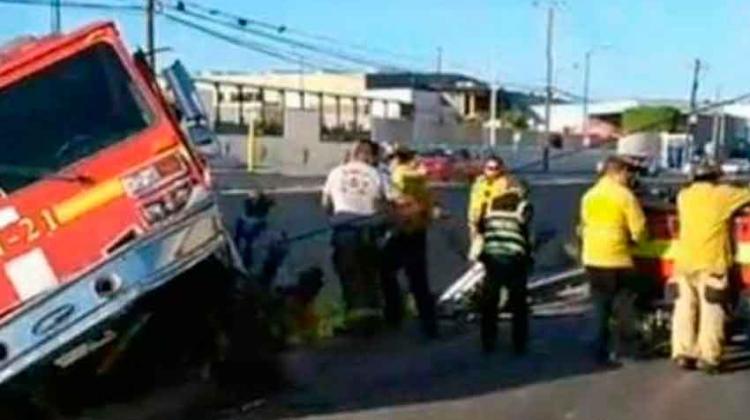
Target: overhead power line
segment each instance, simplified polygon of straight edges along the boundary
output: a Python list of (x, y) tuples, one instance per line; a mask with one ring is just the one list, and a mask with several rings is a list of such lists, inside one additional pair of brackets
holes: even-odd
[[(333, 58), (337, 60), (380, 69), (399, 70), (405, 70), (394, 65), (371, 59), (334, 50), (294, 39), (281, 35), (286, 30), (284, 26), (279, 26), (275, 27), (275, 32), (267, 31), (274, 26), (268, 24), (264, 24), (264, 29), (258, 29), (250, 27), (250, 22), (258, 23), (249, 19), (236, 17), (227, 18), (225, 13), (197, 12), (183, 2), (177, 2), (177, 5), (171, 4), (165, 5), (165, 7), (174, 11), (201, 21), (208, 22), (234, 30), (282, 44), (299, 48), (318, 54)], [(216, 16), (225, 16), (224, 18)]]
[[(278, 33), (327, 44), (340, 49), (342, 48), (360, 54), (367, 51), (371, 55), (377, 55), (399, 60), (407, 60), (413, 63), (420, 63), (425, 69), (431, 67), (432, 58), (427, 55), (419, 56), (411, 54), (399, 53), (380, 48), (367, 44), (329, 36), (300, 29), (291, 27), (284, 24), (277, 24), (262, 20), (248, 17), (214, 8), (205, 6), (194, 1), (172, 1), (172, 4), (181, 3), (185, 6), (215, 16), (228, 18), (234, 20), (241, 20), (247, 26), (255, 26)], [(455, 63), (449, 63), (454, 67)], [(405, 67), (399, 65), (395, 67)]]
[[(220, 32), (191, 21), (173, 16), (167, 16), (163, 10), (160, 14), (172, 21), (202, 33), (254, 52), (307, 68), (317, 68), (334, 71), (341, 71), (342, 69), (328, 64), (318, 65), (323, 60), (311, 58), (302, 54), (282, 51), (273, 46), (241, 39)], [(88, 1), (66, 0), (60, 0), (59, 5), (66, 8), (113, 11), (118, 12), (134, 12), (143, 13), (147, 10), (145, 4), (133, 4), (123, 0), (120, 4), (116, 4)], [(0, 0), (0, 4), (5, 4), (49, 8), (51, 0)]]
[[(59, 1), (60, 7), (66, 7), (84, 9), (119, 11), (141, 11), (145, 10), (144, 5), (130, 4), (113, 4), (93, 2), (83, 1), (63, 1)], [(50, 6), (50, 0), (0, 0), (0, 4), (6, 4), (30, 6), (39, 6), (49, 8)]]
[[(173, 22), (215, 38), (252, 51), (289, 63), (300, 64), (300, 60), (303, 66), (314, 67), (304, 60), (304, 56), (296, 56), (286, 52), (275, 50), (263, 44), (241, 39), (218, 31), (208, 27), (172, 14), (168, 12), (162, 12), (161, 15), (167, 19)], [(327, 69), (333, 71), (341, 71), (341, 69)]]

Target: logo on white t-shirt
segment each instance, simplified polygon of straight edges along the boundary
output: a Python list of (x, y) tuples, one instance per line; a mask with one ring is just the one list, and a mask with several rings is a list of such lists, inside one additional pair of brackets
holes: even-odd
[(326, 183), (325, 192), (331, 196), (335, 212), (349, 212), (359, 214), (372, 214), (376, 212), (376, 202), (382, 197), (382, 187), (380, 178), (375, 168), (361, 162), (351, 162), (333, 169)]

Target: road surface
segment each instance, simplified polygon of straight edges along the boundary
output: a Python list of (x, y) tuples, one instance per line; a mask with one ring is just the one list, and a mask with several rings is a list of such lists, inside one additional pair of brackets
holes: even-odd
[[(213, 401), (222, 393), (204, 383), (191, 383), (161, 390), (138, 400), (93, 409), (81, 418), (117, 420), (134, 418), (151, 419), (209, 419), (236, 420), (304, 417), (346, 419), (581, 419), (623, 420), (630, 419), (744, 419), (750, 411), (750, 356), (741, 342), (732, 346), (728, 360), (733, 371), (715, 378), (679, 371), (664, 360), (630, 361), (618, 370), (601, 370), (589, 358), (590, 322), (586, 314), (565, 317), (533, 319), (531, 352), (523, 357), (512, 357), (507, 350), (507, 325), (502, 324), (500, 352), (490, 356), (481, 354), (476, 326), (444, 321), (440, 340), (424, 341), (413, 322), (400, 331), (387, 331), (370, 338), (340, 337), (283, 354), (289, 387), (259, 399), (252, 397), (223, 406)], [(563, 248), (570, 239), (578, 198), (587, 185), (584, 178), (537, 177), (532, 199), (537, 208), (537, 229), (558, 232), (554, 239), (546, 244), (539, 257), (538, 272), (553, 272), (574, 264)], [(441, 290), (466, 267), (461, 254), (466, 244), (463, 216), (468, 189), (456, 186), (441, 190), (442, 202), (456, 217), (438, 224), (430, 236), (430, 273), (434, 289)], [(325, 226), (325, 218), (319, 207), (317, 193), (309, 189), (318, 181), (308, 180), (301, 186), (287, 179), (275, 196), (278, 201), (271, 225), (293, 234)], [(295, 245), (286, 274), (317, 264), (326, 269), (325, 299), (337, 299), (337, 282), (330, 271), (328, 237), (322, 234)], [(238, 216), (245, 191), (256, 181), (229, 170), (219, 180), (226, 188), (221, 200), (229, 224)]]

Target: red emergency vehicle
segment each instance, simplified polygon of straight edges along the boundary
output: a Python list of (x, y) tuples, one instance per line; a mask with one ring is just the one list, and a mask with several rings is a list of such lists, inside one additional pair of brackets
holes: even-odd
[(208, 171), (169, 110), (149, 69), (127, 52), (113, 23), (97, 23), (68, 34), (20, 40), (0, 49), (0, 384), (28, 367), (60, 352), (93, 328), (126, 310), (133, 302), (208, 257), (231, 246), (222, 227)]
[[(674, 199), (681, 185), (676, 183), (672, 185), (659, 187), (665, 194), (655, 197), (650, 194), (641, 195), (641, 200), (647, 220), (649, 235), (649, 239), (637, 245), (634, 251), (636, 270), (642, 277), (653, 282), (655, 290), (668, 290), (668, 283), (673, 274), (673, 264), (676, 244), (679, 231), (679, 224)], [(737, 213), (732, 221), (732, 244), (736, 262), (730, 273), (730, 286), (732, 298), (727, 307), (734, 320), (743, 321), (750, 332), (750, 305), (750, 236), (750, 211), (743, 209)], [(664, 303), (668, 303), (671, 296), (667, 294)]]

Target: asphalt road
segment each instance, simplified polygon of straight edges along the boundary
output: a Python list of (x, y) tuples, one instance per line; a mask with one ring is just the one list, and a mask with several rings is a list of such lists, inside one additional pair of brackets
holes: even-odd
[[(500, 352), (490, 356), (481, 354), (476, 326), (446, 321), (441, 324), (442, 337), (433, 341), (422, 340), (414, 323), (399, 331), (387, 331), (369, 338), (340, 337), (283, 354), (290, 386), (265, 398), (198, 415), (191, 407), (209, 393), (202, 385), (189, 384), (173, 389), (165, 389), (144, 399), (98, 410), (84, 419), (162, 419), (197, 418), (234, 420), (305, 417), (347, 419), (562, 419), (642, 420), (659, 419), (744, 419), (750, 411), (750, 356), (742, 343), (733, 345), (727, 360), (734, 371), (717, 377), (679, 371), (664, 360), (630, 361), (618, 370), (601, 370), (589, 358), (590, 321), (586, 314), (554, 318), (534, 317), (530, 354), (519, 358), (507, 353), (507, 325), (501, 324)], [(217, 176), (225, 191), (220, 200), (229, 226), (236, 220), (246, 191), (258, 183), (272, 191), (278, 203), (272, 214), (271, 227), (296, 234), (327, 226), (314, 189), (317, 179), (303, 181), (253, 178), (232, 170)], [(578, 199), (588, 183), (577, 174), (533, 176), (532, 200), (537, 208), (536, 231), (556, 234), (538, 253), (537, 273), (555, 272), (575, 264), (563, 247), (571, 238)], [(454, 216), (437, 224), (430, 234), (430, 277), (435, 292), (444, 289), (467, 266), (462, 255), (467, 245), (464, 218), (468, 188), (457, 186), (440, 190), (442, 203)], [(326, 273), (325, 299), (338, 299), (337, 281), (330, 270), (330, 251), (326, 233), (295, 244), (284, 272), (285, 276), (312, 265), (322, 266)]]
[[(746, 417), (750, 407), (746, 394), (750, 388), (750, 356), (742, 346), (734, 346), (728, 360), (735, 371), (716, 378), (678, 371), (665, 360), (633, 361), (616, 370), (600, 370), (589, 358), (590, 322), (586, 315), (556, 318), (537, 318), (533, 320), (531, 354), (517, 359), (505, 352), (488, 357), (480, 354), (476, 326), (444, 322), (442, 339), (432, 342), (423, 341), (414, 325), (398, 332), (388, 332), (369, 339), (338, 338), (314, 348), (299, 349), (285, 355), (289, 377), (295, 386), (246, 411), (229, 409), (221, 418), (237, 419), (313, 417), (351, 419), (444, 419), (467, 418), (508, 419), (687, 419), (733, 419)], [(570, 240), (579, 197), (587, 184), (577, 177), (555, 175), (535, 178), (531, 197), (537, 209), (536, 231), (556, 231), (554, 239), (545, 245), (538, 256), (538, 272), (555, 272), (575, 264), (564, 251), (564, 244)], [(438, 292), (445, 287), (466, 267), (460, 253), (466, 244), (463, 223), (467, 189), (455, 187), (441, 190), (442, 203), (455, 215), (453, 219), (439, 223), (430, 234), (430, 271), (433, 288)], [(325, 219), (317, 204), (317, 193), (279, 194), (273, 224), (295, 233), (325, 224)], [(299, 246), (290, 260), (295, 269), (314, 263), (326, 266), (328, 257), (327, 237), (322, 236)], [(230, 215), (241, 196), (235, 194), (224, 196), (224, 205)], [(335, 298), (337, 291), (335, 278), (327, 271), (327, 293)]]

